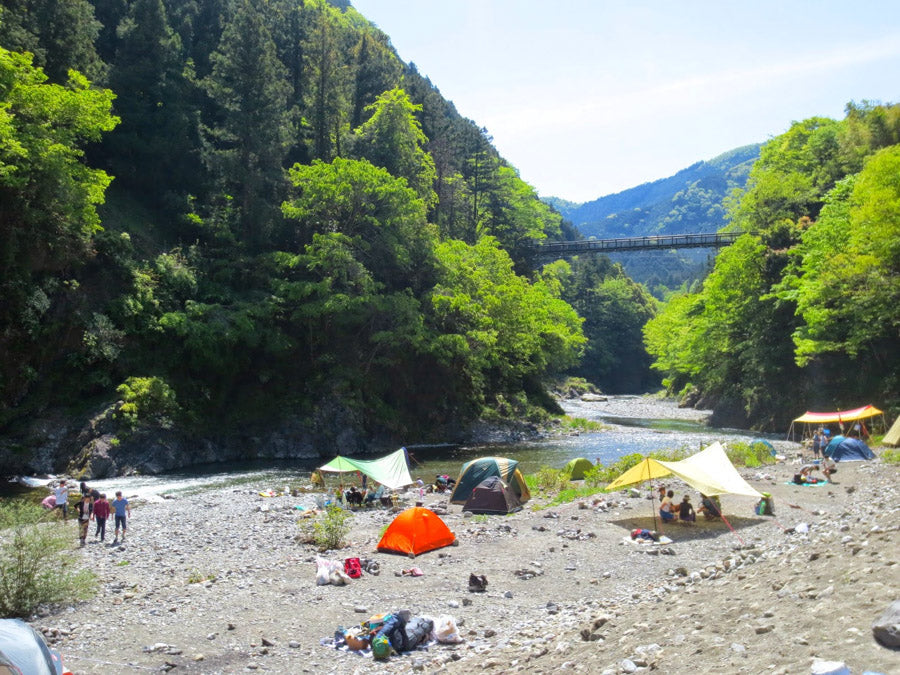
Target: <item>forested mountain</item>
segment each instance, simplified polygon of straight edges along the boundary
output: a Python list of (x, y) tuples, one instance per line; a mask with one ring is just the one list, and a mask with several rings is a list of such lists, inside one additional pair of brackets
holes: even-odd
[[(698, 162), (672, 176), (635, 187), (582, 204), (575, 204), (552, 198), (544, 200), (562, 214), (584, 237), (607, 238), (669, 234), (715, 232), (725, 226), (727, 219), (725, 201), (733, 191), (744, 187), (751, 168), (759, 155), (760, 144), (738, 148), (707, 161)], [(705, 276), (709, 251), (689, 250), (645, 253), (639, 256), (625, 254), (613, 255), (612, 259), (621, 263), (629, 275), (661, 296), (667, 290)]]
[(676, 295), (645, 328), (647, 346), (671, 390), (692, 393), (716, 409), (718, 420), (732, 424), (784, 429), (790, 419), (806, 409), (837, 409), (872, 403), (896, 415), (900, 402), (900, 105), (848, 104), (845, 120), (814, 118), (794, 123), (788, 131), (766, 143), (750, 175), (746, 190), (731, 204), (729, 228), (749, 232), (717, 256), (714, 269), (696, 293)]
[[(561, 220), (498, 154), (484, 130), (460, 115), (431, 82), (398, 58), (387, 37), (345, 2), (273, 0), (8, 0), (0, 16), (0, 397), (0, 429), (11, 433), (43, 412), (66, 405), (70, 417), (86, 414), (109, 402), (116, 444), (153, 427), (225, 434), (230, 429), (269, 429), (289, 419), (351, 419), (363, 436), (412, 442), (441, 436), (485, 414), (527, 415), (548, 404), (543, 381), (578, 364), (587, 342), (605, 359), (597, 376), (647, 366), (626, 361), (640, 340), (640, 323), (633, 326), (623, 353), (609, 326), (587, 336), (571, 303), (611, 282), (627, 290), (607, 300), (625, 311), (652, 312), (652, 304), (615, 265), (593, 266), (573, 290), (581, 262), (559, 262), (543, 271), (529, 268), (528, 246), (546, 237), (564, 237)], [(27, 447), (15, 457), (28, 462)]]

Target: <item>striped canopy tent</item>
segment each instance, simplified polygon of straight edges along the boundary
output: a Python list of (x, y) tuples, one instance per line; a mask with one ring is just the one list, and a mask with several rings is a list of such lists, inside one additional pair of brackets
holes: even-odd
[(850, 410), (827, 412), (814, 412), (808, 411), (793, 420), (790, 426), (788, 434), (789, 439), (793, 438), (794, 424), (800, 423), (816, 427), (831, 423), (843, 424), (847, 422), (853, 422), (877, 416), (882, 416), (882, 424), (884, 425), (883, 411), (878, 409), (871, 405), (867, 405), (862, 407)]

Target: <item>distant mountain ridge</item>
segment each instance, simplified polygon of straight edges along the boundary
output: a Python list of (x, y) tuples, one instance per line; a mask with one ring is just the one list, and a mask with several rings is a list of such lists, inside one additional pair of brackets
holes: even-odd
[[(725, 198), (735, 189), (743, 189), (746, 185), (750, 170), (759, 156), (761, 143), (734, 149), (707, 161), (700, 161), (670, 176), (579, 205), (552, 196), (543, 200), (561, 213), (584, 238), (613, 238), (671, 234), (716, 232), (726, 224)], [(705, 275), (714, 252), (706, 249), (648, 252), (640, 254), (617, 254), (609, 256), (613, 261), (621, 263), (631, 278), (646, 285), (656, 297), (664, 297), (667, 289), (675, 289), (684, 283), (691, 284)]]
[(734, 188), (744, 188), (751, 167), (758, 157), (761, 144), (753, 144), (734, 149), (707, 161), (700, 161), (668, 177), (644, 184), (582, 204), (575, 204), (553, 197), (543, 200), (555, 208), (585, 236), (602, 238), (641, 235), (716, 231), (724, 225), (725, 212), (721, 202)]

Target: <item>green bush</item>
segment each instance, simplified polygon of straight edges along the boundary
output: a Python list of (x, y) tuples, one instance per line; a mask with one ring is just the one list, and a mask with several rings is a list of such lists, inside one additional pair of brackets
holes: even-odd
[(345, 539), (350, 530), (352, 517), (351, 513), (335, 505), (330, 505), (325, 513), (313, 523), (313, 541), (320, 551), (338, 549), (345, 547)]
[(604, 468), (600, 465), (596, 465), (584, 473), (584, 485), (591, 487), (598, 487), (608, 482), (603, 478)]
[(75, 528), (50, 520), (48, 512), (38, 506), (20, 501), (11, 501), (0, 505), (0, 617), (28, 617), (40, 604), (85, 599), (92, 595), (96, 580), (90, 571), (75, 568), (82, 561), (76, 556), (62, 554), (75, 544)]
[(609, 427), (600, 422), (579, 418), (571, 417), (567, 415), (560, 419), (560, 430), (564, 432), (599, 432)]
[(133, 430), (143, 423), (154, 421), (166, 425), (169, 421), (169, 417), (177, 413), (179, 409), (174, 391), (163, 379), (156, 377), (129, 377), (125, 382), (117, 387), (117, 393), (121, 398), (123, 402), (116, 414), (116, 418), (122, 421)]
[(900, 449), (895, 448), (893, 449), (886, 449), (881, 452), (880, 456), (883, 462), (890, 464), (900, 464)]
[(771, 454), (769, 447), (763, 443), (750, 443), (737, 442), (726, 445), (726, 454), (731, 462), (736, 466), (744, 466), (752, 468), (774, 463), (775, 459)]
[(547, 493), (563, 489), (569, 485), (568, 477), (560, 470), (552, 468), (548, 466), (542, 466), (534, 476), (534, 487), (540, 492)]
[(639, 453), (631, 453), (620, 458), (614, 463), (607, 467), (599, 463), (592, 471), (592, 480), (601, 483), (609, 483), (613, 481), (620, 475), (629, 469), (643, 461), (644, 456)]

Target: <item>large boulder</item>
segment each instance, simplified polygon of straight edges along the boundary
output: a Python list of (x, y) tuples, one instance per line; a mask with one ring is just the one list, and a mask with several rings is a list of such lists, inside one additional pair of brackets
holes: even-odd
[(889, 648), (896, 649), (900, 648), (900, 600), (895, 600), (885, 611), (872, 625), (873, 636), (879, 643)]

